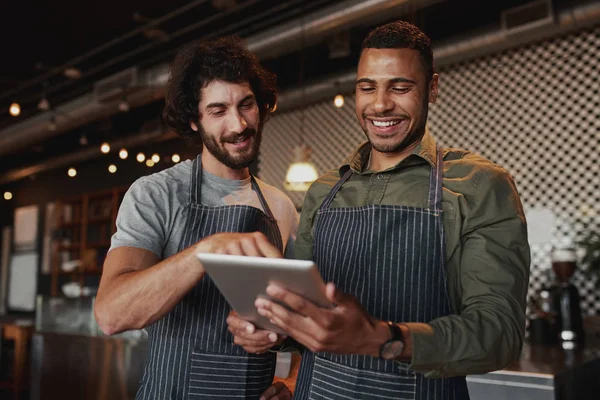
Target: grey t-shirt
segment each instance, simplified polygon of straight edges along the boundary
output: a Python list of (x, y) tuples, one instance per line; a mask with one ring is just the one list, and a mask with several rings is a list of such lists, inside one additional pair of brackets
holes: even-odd
[[(189, 202), (190, 177), (192, 168), (192, 161), (188, 160), (157, 173), (140, 178), (133, 183), (125, 195), (120, 207), (116, 222), (117, 230), (112, 238), (110, 250), (123, 246), (142, 248), (151, 251), (163, 259), (167, 258), (176, 253), (180, 244), (189, 210), (186, 206)], [(206, 206), (241, 205), (249, 205), (263, 210), (257, 195), (252, 188), (250, 178), (243, 180), (231, 180), (219, 177), (202, 170), (201, 204)], [(292, 254), (298, 223), (298, 214), (291, 200), (278, 189), (257, 179), (258, 184), (278, 224), (284, 245), (286, 258)]]

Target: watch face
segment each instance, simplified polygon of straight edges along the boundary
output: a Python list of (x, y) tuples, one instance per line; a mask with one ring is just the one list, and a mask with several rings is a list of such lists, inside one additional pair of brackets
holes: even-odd
[(396, 340), (398, 341), (391, 341), (385, 344), (383, 349), (382, 351), (382, 355), (384, 359), (394, 359), (400, 356), (401, 355), (404, 348), (404, 344), (402, 341)]

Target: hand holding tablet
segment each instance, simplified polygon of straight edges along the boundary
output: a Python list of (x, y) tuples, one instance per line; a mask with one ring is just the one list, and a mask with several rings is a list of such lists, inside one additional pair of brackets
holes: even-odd
[(254, 302), (259, 297), (265, 297), (274, 300), (264, 292), (269, 283), (276, 283), (322, 307), (327, 308), (333, 307), (325, 294), (325, 285), (313, 261), (216, 254), (198, 253), (197, 257), (203, 265), (207, 273), (230, 305), (242, 319), (252, 322), (257, 328), (268, 330), (281, 334), (286, 334), (280, 328), (272, 324), (264, 317), (258, 314)]

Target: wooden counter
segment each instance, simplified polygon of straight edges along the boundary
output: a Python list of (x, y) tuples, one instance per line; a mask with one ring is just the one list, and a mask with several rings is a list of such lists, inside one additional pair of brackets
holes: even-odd
[(16, 400), (22, 398), (22, 395), (26, 388), (29, 368), (29, 358), (28, 345), (33, 332), (33, 325), (32, 321), (27, 321), (21, 322), (17, 320), (13, 321), (7, 320), (0, 320), (0, 331), (2, 335), (2, 341), (9, 340), (14, 340), (14, 356), (12, 364), (13, 381), (9, 382), (0, 382), (0, 386), (13, 392), (13, 398)]

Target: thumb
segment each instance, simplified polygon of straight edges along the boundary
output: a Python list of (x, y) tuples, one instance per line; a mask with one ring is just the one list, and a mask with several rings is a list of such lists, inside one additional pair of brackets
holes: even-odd
[(325, 293), (328, 300), (335, 305), (343, 301), (344, 293), (336, 288), (335, 284), (331, 282), (329, 282), (328, 284), (327, 282)]

